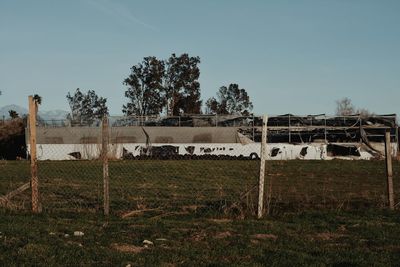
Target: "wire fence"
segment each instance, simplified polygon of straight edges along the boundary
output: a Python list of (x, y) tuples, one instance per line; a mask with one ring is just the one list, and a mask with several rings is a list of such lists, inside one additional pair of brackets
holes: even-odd
[[(251, 151), (240, 151), (249, 155), (245, 156), (237, 156), (219, 155), (215, 152), (228, 152), (231, 147), (227, 144), (220, 144), (213, 149), (213, 144), (202, 144), (198, 147), (176, 144), (138, 143), (134, 144), (120, 143), (115, 143), (116, 139), (111, 136), (109, 139), (115, 142), (108, 144), (107, 163), (107, 175), (109, 182), (109, 202), (111, 213), (126, 217), (142, 212), (158, 214), (183, 213), (193, 212), (199, 214), (234, 214), (242, 216), (253, 213), (257, 206), (256, 198), (258, 185), (260, 160), (250, 158)], [(38, 165), (40, 184), (40, 192), (43, 211), (79, 211), (102, 212), (104, 200), (104, 161), (100, 144), (48, 145), (38, 144), (38, 157), (43, 159), (69, 157), (63, 160), (39, 160)], [(201, 155), (195, 155), (196, 151), (202, 150)], [(96, 129), (100, 134), (101, 128)]]
[(19, 193), (29, 188), (30, 184), (30, 166), (28, 161), (22, 160), (20, 161), (0, 161), (0, 171), (1, 175), (0, 184), (0, 206), (12, 209), (19, 210), (27, 210), (31, 209), (31, 196), (29, 191), (25, 192), (22, 194)]
[[(258, 186), (260, 160), (239, 160), (142, 159), (138, 160), (110, 160), (109, 165), (109, 183), (110, 213), (124, 217), (141, 215), (145, 213), (154, 216), (170, 214), (195, 214), (199, 216), (235, 217), (254, 216), (257, 210)], [(388, 206), (385, 161), (267, 161), (266, 190), (271, 190), (271, 196), (268, 203), (266, 198), (265, 208), (269, 206), (272, 213), (315, 209), (330, 209), (341, 210), (375, 208), (384, 208)], [(38, 161), (38, 167), (40, 202), (42, 212), (80, 212), (103, 213), (104, 207), (103, 161), (99, 160), (70, 160), (66, 161)], [(2, 177), (1, 194), (6, 194), (30, 181), (30, 165), (25, 161), (1, 162)], [(7, 206), (14, 209), (30, 209), (31, 194), (28, 192), (14, 196)], [(397, 161), (394, 167), (394, 178), (400, 175), (400, 167)], [(400, 192), (399, 183), (395, 183), (394, 192)], [(395, 204), (397, 208), (400, 198), (395, 194)]]
[[(28, 152), (32, 155), (37, 155), (37, 167), (39, 212), (76, 212), (109, 213), (123, 217), (138, 216), (162, 217), (174, 214), (220, 217), (239, 217), (254, 216), (262, 203), (263, 210), (269, 213), (310, 209), (338, 209), (383, 208), (389, 205), (389, 176), (399, 176), (400, 164), (394, 161), (392, 175), (387, 174), (388, 162), (381, 160), (309, 160), (305, 161), (300, 159), (334, 159), (338, 151), (329, 151), (329, 144), (325, 142), (268, 143), (261, 136), (255, 137), (254, 132), (268, 132), (269, 139), (275, 130), (282, 134), (280, 121), (273, 118), (268, 124), (259, 117), (253, 117), (253, 123), (238, 127), (184, 127), (152, 125), (148, 126), (116, 123), (121, 119), (107, 118), (95, 125), (54, 127), (40, 122), (31, 124), (36, 129), (27, 131)], [(1, 204), (13, 208), (28, 209), (35, 196), (29, 193), (19, 194), (27, 189), (32, 175), (28, 161), (0, 162), (2, 177), (0, 186)], [(390, 129), (386, 129), (387, 153), (397, 152), (397, 134)], [(349, 159), (354, 159), (362, 156), (360, 148), (344, 144), (339, 147)], [(390, 207), (398, 207), (400, 198), (392, 194), (393, 202)], [(268, 161), (264, 172), (263, 163), (262, 145), (266, 148), (265, 157)], [(393, 183), (392, 192), (400, 192), (400, 183)], [(260, 185), (265, 184), (265, 195), (261, 193)], [(315, 126), (317, 122), (311, 120), (310, 125)], [(327, 124), (326, 119), (319, 123)], [(256, 120), (258, 129), (254, 130)], [(378, 133), (385, 138), (384, 132)], [(289, 161), (284, 159), (299, 159)]]

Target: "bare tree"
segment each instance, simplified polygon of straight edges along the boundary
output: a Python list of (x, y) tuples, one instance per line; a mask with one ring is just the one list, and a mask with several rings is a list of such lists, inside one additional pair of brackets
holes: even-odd
[(375, 114), (371, 112), (367, 109), (363, 108), (359, 108), (356, 110), (356, 114), (359, 114), (361, 117), (366, 118), (364, 117), (369, 117), (374, 115)]
[(374, 113), (370, 112), (368, 109), (364, 108), (356, 108), (352, 103), (351, 99), (350, 99), (346, 97), (336, 101), (337, 106), (336, 107), (336, 115), (341, 116), (354, 115), (356, 114), (361, 116), (362, 117), (368, 117), (374, 115)]
[(355, 109), (350, 99), (346, 97), (336, 101), (336, 115), (341, 116), (351, 115), (355, 113)]

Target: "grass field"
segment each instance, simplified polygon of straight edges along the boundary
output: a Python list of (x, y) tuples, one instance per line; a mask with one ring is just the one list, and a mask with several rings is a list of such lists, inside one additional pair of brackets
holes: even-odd
[[(42, 214), (34, 215), (29, 213), (29, 191), (15, 198), (13, 205), (21, 210), (0, 209), (0, 261), (5, 266), (37, 265), (102, 266), (147, 266), (236, 265), (253, 265), (291, 266), (295, 265), (342, 266), (400, 266), (400, 218), (398, 211), (390, 212), (386, 210), (386, 190), (384, 161), (302, 161), (268, 162), (267, 187), (272, 183), (271, 214), (260, 221), (254, 218), (257, 180), (259, 161), (120, 161), (110, 162), (111, 216), (105, 219), (101, 214), (102, 192), (102, 167), (100, 162), (90, 161), (39, 162), (39, 171)], [(4, 194), (29, 180), (29, 167), (27, 162), (1, 161), (0, 194)], [(395, 194), (400, 195), (400, 184), (397, 178), (400, 172), (400, 165), (397, 161), (394, 166), (395, 176)], [(83, 231), (85, 236), (73, 236), (74, 231)], [(143, 240), (154, 242), (145, 248)]]

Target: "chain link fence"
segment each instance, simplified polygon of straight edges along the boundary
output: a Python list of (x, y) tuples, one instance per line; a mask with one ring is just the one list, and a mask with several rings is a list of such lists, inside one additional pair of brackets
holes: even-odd
[(38, 165), (39, 175), (39, 190), (41, 207), (43, 211), (48, 212), (100, 212), (102, 209), (103, 187), (102, 172), (102, 162), (98, 160), (83, 160), (75, 161), (72, 160), (68, 161), (39, 161)]
[[(358, 161), (342, 160), (334, 160), (332, 161), (278, 161), (268, 162), (267, 180), (271, 183), (272, 193), (270, 204), (272, 212), (298, 211), (313, 209), (353, 210), (357, 209), (384, 208), (388, 206), (388, 191), (386, 178), (385, 161), (370, 161), (362, 160)], [(397, 161), (394, 167), (394, 177), (400, 176), (400, 166)], [(394, 192), (399, 192), (400, 188), (400, 184), (396, 182), (394, 185)], [(395, 194), (395, 206), (398, 207), (400, 202), (399, 196)]]
[(245, 194), (257, 185), (258, 177), (258, 166), (259, 162), (239, 160), (235, 161), (199, 160), (164, 160), (151, 159), (136, 161), (110, 162), (110, 192), (111, 210), (123, 216), (130, 216), (142, 211), (147, 212), (158, 213), (163, 216), (169, 213), (180, 213), (184, 214), (193, 212), (202, 215), (210, 213), (214, 215), (233, 215), (243, 216), (250, 213), (256, 204), (254, 199), (250, 199)]
[[(179, 213), (214, 214), (244, 216), (253, 213), (257, 205), (256, 201), (259, 175), (259, 154), (260, 144), (246, 144), (237, 143), (237, 129), (223, 128), (204, 129), (184, 127), (174, 128), (160, 127), (122, 126), (110, 123), (105, 129), (97, 126), (71, 127), (38, 127), (38, 140), (37, 151), (39, 162), (40, 189), (42, 208), (47, 211), (61, 210), (68, 211), (102, 211), (104, 201), (104, 176), (108, 179), (109, 203), (111, 212), (124, 217), (144, 213), (162, 216)], [(106, 163), (101, 153), (107, 153)], [(103, 151), (105, 138), (107, 151)], [(104, 173), (105, 163), (108, 171)]]
[(8, 161), (2, 160), (0, 163), (0, 177), (1, 175), (0, 183), (0, 206), (16, 210), (29, 210), (31, 207), (31, 196), (29, 191), (25, 192), (22, 194), (19, 193), (27, 190), (30, 186), (30, 167), (29, 162), (24, 160), (12, 161)]
[[(261, 117), (226, 117), (214, 115), (164, 118), (142, 117), (111, 117), (103, 121), (93, 121), (90, 125), (54, 120), (37, 122), (36, 151), (38, 162), (39, 194), (40, 210), (47, 212), (106, 212), (123, 217), (138, 216), (162, 217), (174, 214), (220, 217), (240, 217), (253, 216), (257, 213), (259, 193), (260, 170), (262, 121)], [(307, 209), (331, 209), (382, 208), (388, 205), (388, 192), (384, 160), (353, 160), (360, 158), (377, 158), (373, 153), (367, 155), (362, 145), (346, 144), (335, 142), (328, 143), (329, 138), (344, 138), (338, 130), (350, 132), (358, 128), (360, 134), (347, 137), (361, 142), (364, 137), (360, 126), (368, 124), (357, 118), (330, 120), (305, 119), (293, 116), (271, 117), (268, 126), (268, 144), (266, 149), (265, 194), (262, 198), (266, 212), (293, 211)], [(4, 195), (29, 182), (30, 173), (28, 161), (5, 162), (0, 164), (3, 174), (0, 191)], [(28, 193), (13, 197), (12, 205), (26, 208), (32, 196)], [(390, 134), (392, 155), (397, 152), (397, 131)], [(377, 129), (366, 129), (377, 142), (385, 127)], [(394, 177), (399, 174), (399, 163), (394, 162)], [(399, 183), (394, 183), (394, 192), (400, 191)], [(32, 152), (27, 134), (28, 153)], [(400, 199), (395, 195), (395, 207)], [(306, 124), (307, 128), (300, 128), (300, 123)], [(310, 142), (304, 142), (308, 138), (315, 138)], [(328, 160), (337, 158), (350, 160)]]

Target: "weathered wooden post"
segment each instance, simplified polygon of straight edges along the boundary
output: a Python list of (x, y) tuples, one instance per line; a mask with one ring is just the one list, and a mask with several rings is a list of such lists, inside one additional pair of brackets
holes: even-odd
[(386, 129), (385, 134), (385, 154), (387, 181), (388, 200), (389, 204), (389, 208), (394, 211), (394, 201), (393, 180), (393, 172), (392, 165), (391, 144), (391, 133), (390, 129)]
[(109, 134), (108, 120), (107, 116), (104, 116), (102, 122), (102, 151), (103, 173), (103, 199), (104, 215), (109, 215), (110, 204), (109, 195), (109, 171), (108, 156)]
[(260, 157), (261, 158), (260, 167), (259, 184), (258, 205), (258, 218), (262, 218), (264, 211), (264, 194), (265, 174), (266, 156), (267, 136), (267, 128), (268, 116), (264, 115), (263, 119), (262, 134)]
[(254, 143), (255, 137), (255, 129), (254, 126), (255, 128), (254, 119), (254, 114), (252, 114), (252, 139)]
[(399, 140), (399, 133), (400, 127), (399, 129), (397, 125), (396, 128), (396, 132), (395, 130), (396, 135), (395, 137), (397, 146), (396, 155), (397, 160), (400, 160), (400, 148), (399, 143), (400, 145)]
[(324, 136), (325, 144), (327, 144), (327, 125), (326, 116), (324, 113)]
[(31, 196), (32, 206), (32, 210), (35, 214), (39, 212), (39, 191), (38, 186), (39, 188), (38, 173), (37, 161), (36, 140), (36, 125), (37, 105), (36, 101), (33, 96), (29, 96), (28, 100), (29, 104), (29, 122), (28, 126), (29, 130), (30, 154), (31, 181), (31, 188), (32, 192)]
[(291, 117), (289, 113), (288, 115), (288, 139), (290, 145), (291, 142)]

